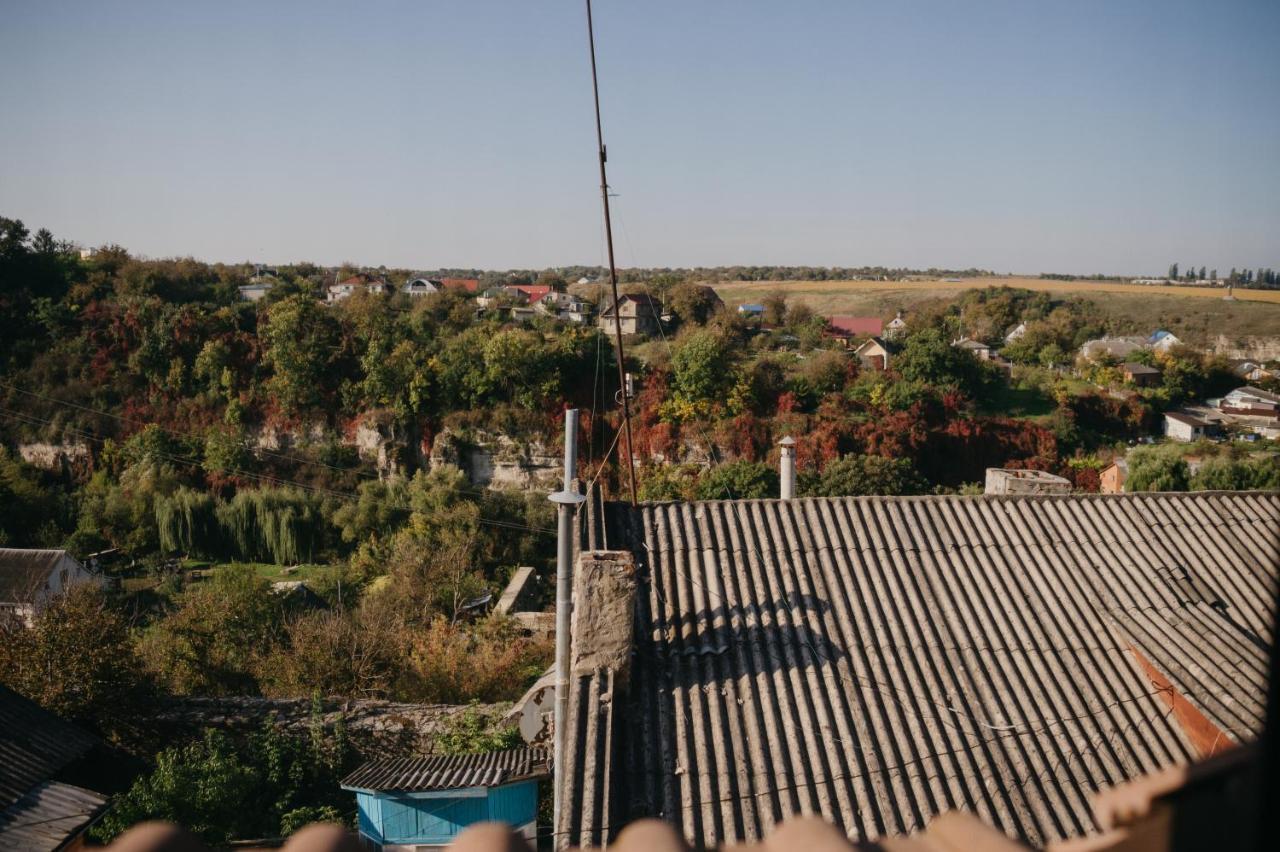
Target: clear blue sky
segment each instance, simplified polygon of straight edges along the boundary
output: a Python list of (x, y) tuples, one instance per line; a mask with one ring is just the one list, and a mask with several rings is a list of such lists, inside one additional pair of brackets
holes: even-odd
[[(1162, 272), (1171, 261), (1214, 267), (1280, 265), (1280, 1), (1221, 2), (810, 0), (597, 0), (596, 17), (611, 181), (617, 193), (619, 263), (652, 266), (751, 264), (977, 266), (1016, 272)], [(583, 5), (579, 0), (460, 0), (428, 2), (49, 2), (5, 2), (0, 41), (0, 212), (89, 245), (113, 241), (150, 256), (188, 254), (205, 259), (503, 268), (601, 262), (601, 233)]]

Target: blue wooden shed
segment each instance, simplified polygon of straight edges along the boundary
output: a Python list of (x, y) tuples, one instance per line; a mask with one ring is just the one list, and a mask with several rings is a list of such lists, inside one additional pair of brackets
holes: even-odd
[(548, 750), (541, 748), (527, 747), (483, 754), (376, 760), (366, 763), (342, 781), (341, 787), (356, 793), (360, 834), (373, 848), (390, 852), (448, 845), (466, 826), (483, 821), (502, 821), (514, 826), (536, 846), (536, 819), (538, 804), (538, 780), (550, 777)]

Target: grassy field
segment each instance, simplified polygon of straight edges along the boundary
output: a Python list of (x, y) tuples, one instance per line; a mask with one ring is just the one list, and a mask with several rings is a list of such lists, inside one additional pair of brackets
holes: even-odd
[(792, 303), (804, 302), (820, 314), (874, 315), (889, 318), (898, 310), (909, 311), (914, 305), (933, 299), (950, 299), (971, 288), (1006, 286), (1048, 292), (1054, 298), (1085, 297), (1095, 302), (1109, 315), (1132, 326), (1131, 331), (1148, 333), (1157, 327), (1172, 330), (1189, 343), (1202, 345), (1220, 333), (1232, 338), (1247, 336), (1280, 336), (1280, 290), (1235, 290), (1235, 301), (1226, 301), (1224, 288), (1148, 286), (1102, 281), (1058, 281), (1019, 277), (994, 277), (946, 280), (858, 281), (807, 281), (731, 282), (714, 286), (730, 310), (743, 303), (757, 303), (768, 294), (782, 291)]

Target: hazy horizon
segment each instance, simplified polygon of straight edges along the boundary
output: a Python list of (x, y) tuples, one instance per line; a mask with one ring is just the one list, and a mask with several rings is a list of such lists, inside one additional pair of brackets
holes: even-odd
[[(627, 3), (597, 0), (595, 10), (618, 261), (623, 268), (765, 265), (983, 268), (1001, 273), (1162, 274), (1172, 262), (1219, 270), (1280, 266), (1280, 110), (1280, 4), (1263, 2), (1028, 4), (1003, 0), (969, 8), (947, 3)], [(583, 3), (381, 3), (358, 9), (295, 3), (190, 5), (138, 1), (113, 4), (74, 2), (9, 6), (0, 39), (5, 151), (0, 167), (0, 213), (88, 246), (116, 242), (139, 254), (232, 262), (496, 269), (603, 264), (604, 258)]]

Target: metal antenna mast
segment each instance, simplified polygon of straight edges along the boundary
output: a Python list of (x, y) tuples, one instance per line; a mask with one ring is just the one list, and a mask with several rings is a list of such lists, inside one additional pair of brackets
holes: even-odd
[(603, 139), (591, 0), (586, 0), (586, 5), (599, 161), (600, 179), (613, 306), (615, 315), (615, 341), (616, 359), (626, 442), (626, 464), (629, 480), (631, 502), (633, 506), (637, 503), (637, 495), (632, 444), (632, 436), (622, 336), (618, 285), (611, 225), (610, 207), (606, 167), (607, 153)]

